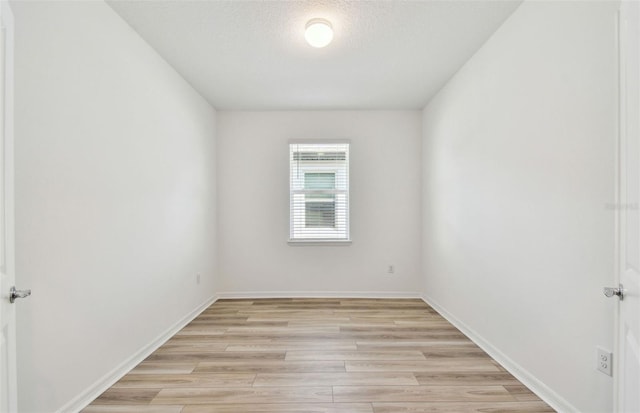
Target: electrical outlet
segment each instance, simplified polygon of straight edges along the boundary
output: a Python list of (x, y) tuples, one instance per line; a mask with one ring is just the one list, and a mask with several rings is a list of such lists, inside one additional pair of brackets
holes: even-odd
[(612, 376), (612, 353), (605, 350), (597, 346), (597, 369), (608, 376)]
[(199, 284), (200, 284), (201, 280), (201, 276), (202, 275), (198, 274), (196, 276), (196, 283)]
[(395, 273), (395, 266), (393, 265), (389, 265), (387, 271), (387, 273), (391, 274)]

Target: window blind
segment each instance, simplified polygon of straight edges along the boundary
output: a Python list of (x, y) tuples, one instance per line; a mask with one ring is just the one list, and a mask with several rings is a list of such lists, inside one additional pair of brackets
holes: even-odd
[(290, 143), (289, 148), (290, 172), (290, 241), (349, 241), (349, 143)]

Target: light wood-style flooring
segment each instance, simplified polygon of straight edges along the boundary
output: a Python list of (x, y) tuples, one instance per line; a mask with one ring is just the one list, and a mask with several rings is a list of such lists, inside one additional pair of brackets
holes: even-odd
[(554, 411), (423, 301), (410, 299), (256, 299), (252, 300), (219, 300), (93, 402), (83, 412), (214, 413), (302, 412), (318, 413), (550, 412)]

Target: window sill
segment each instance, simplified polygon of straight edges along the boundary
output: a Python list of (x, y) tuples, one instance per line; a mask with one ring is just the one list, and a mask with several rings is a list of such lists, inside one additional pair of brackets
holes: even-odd
[(341, 240), (329, 239), (325, 240), (319, 239), (311, 239), (307, 240), (303, 239), (289, 239), (287, 243), (291, 246), (346, 246), (351, 245), (352, 241), (350, 240)]

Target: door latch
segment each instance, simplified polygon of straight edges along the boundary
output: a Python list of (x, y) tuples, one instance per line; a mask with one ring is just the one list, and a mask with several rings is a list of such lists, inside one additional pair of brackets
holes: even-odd
[(618, 288), (610, 287), (604, 287), (603, 292), (606, 297), (610, 298), (614, 296), (618, 296), (620, 300), (623, 300), (624, 296), (624, 289), (622, 283), (621, 285), (620, 283)]
[(25, 298), (31, 295), (31, 291), (30, 289), (24, 290), (17, 290), (14, 285), (12, 288), (11, 286), (9, 298), (10, 303), (14, 303), (16, 298)]

